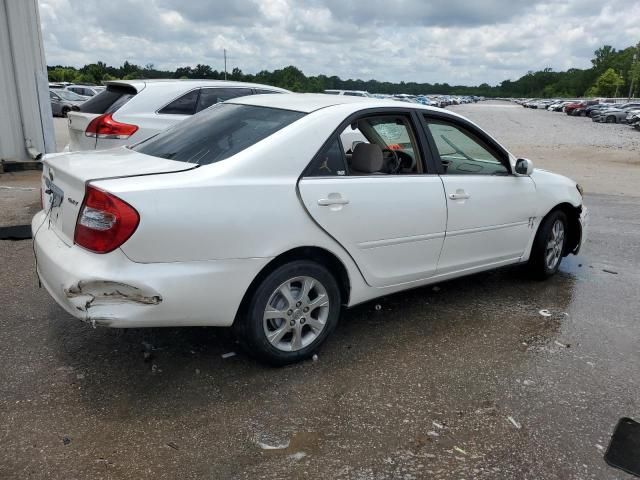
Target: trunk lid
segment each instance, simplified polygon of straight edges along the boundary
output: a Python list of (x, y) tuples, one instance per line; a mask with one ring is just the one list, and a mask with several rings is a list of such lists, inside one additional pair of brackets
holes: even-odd
[(101, 151), (46, 155), (43, 160), (43, 173), (42, 177), (43, 203), (45, 211), (50, 211), (49, 225), (66, 245), (73, 245), (76, 221), (85, 196), (85, 186), (89, 181), (105, 179), (178, 172), (197, 168), (198, 165), (154, 157), (135, 152), (127, 148), (123, 148)]

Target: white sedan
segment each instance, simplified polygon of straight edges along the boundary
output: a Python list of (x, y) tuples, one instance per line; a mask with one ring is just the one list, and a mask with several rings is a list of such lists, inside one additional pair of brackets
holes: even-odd
[[(584, 240), (587, 214), (580, 187), (570, 179), (542, 170), (534, 170), (529, 160), (517, 159), (476, 125), (456, 114), (416, 104), (345, 96), (294, 94), (242, 97), (215, 106), (135, 146), (104, 151), (63, 154), (45, 157), (43, 172), (43, 210), (32, 219), (38, 276), (52, 297), (71, 315), (94, 325), (116, 327), (196, 326), (233, 326), (248, 352), (265, 361), (281, 365), (310, 357), (335, 327), (343, 305), (348, 307), (383, 295), (507, 265), (524, 264), (540, 279), (555, 274), (563, 257), (578, 251)], [(357, 130), (367, 138), (344, 148), (344, 135)]]

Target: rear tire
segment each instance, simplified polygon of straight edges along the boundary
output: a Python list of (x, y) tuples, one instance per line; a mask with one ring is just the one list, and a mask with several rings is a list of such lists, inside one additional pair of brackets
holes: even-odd
[(555, 210), (545, 217), (539, 227), (535, 237), (528, 265), (528, 269), (533, 278), (544, 280), (554, 275), (558, 270), (562, 259), (565, 254), (568, 235), (568, 221), (565, 213), (559, 210)]
[(334, 329), (338, 322), (341, 308), (341, 296), (337, 281), (325, 267), (315, 262), (306, 260), (298, 260), (280, 266), (266, 276), (254, 290), (244, 310), (234, 326), (238, 339), (246, 352), (258, 360), (277, 366), (298, 362), (312, 356)]
[(608, 116), (606, 119), (606, 123), (616, 123), (616, 117), (612, 116)]

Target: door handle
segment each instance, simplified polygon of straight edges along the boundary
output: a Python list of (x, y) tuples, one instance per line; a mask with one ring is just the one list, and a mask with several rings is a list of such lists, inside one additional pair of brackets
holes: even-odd
[(450, 193), (448, 196), (450, 200), (458, 200), (469, 199), (471, 196), (464, 191), (459, 189), (455, 192), (457, 193)]
[(325, 198), (323, 199), (319, 199), (317, 202), (318, 205), (321, 206), (342, 205), (346, 205), (350, 203), (348, 199), (340, 198)]

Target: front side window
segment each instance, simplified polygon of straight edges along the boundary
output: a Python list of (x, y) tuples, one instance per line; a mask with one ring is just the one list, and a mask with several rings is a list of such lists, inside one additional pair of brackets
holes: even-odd
[(202, 165), (210, 164), (226, 159), (266, 138), (304, 116), (302, 112), (247, 105), (227, 104), (219, 104), (190, 118), (130, 148), (147, 155), (178, 161)]
[(247, 88), (204, 88), (201, 90), (196, 111), (198, 112), (207, 108), (217, 103), (223, 102), (230, 99), (242, 96), (252, 95), (253, 93), (251, 89)]
[(427, 125), (436, 145), (444, 173), (448, 175), (454, 174), (471, 175), (508, 175), (509, 171), (501, 161), (500, 154), (479, 137), (457, 125), (445, 121), (435, 120), (427, 118)]
[(163, 114), (193, 115), (196, 110), (196, 104), (198, 100), (199, 90), (195, 89), (188, 92), (170, 103), (160, 110), (158, 113)]

